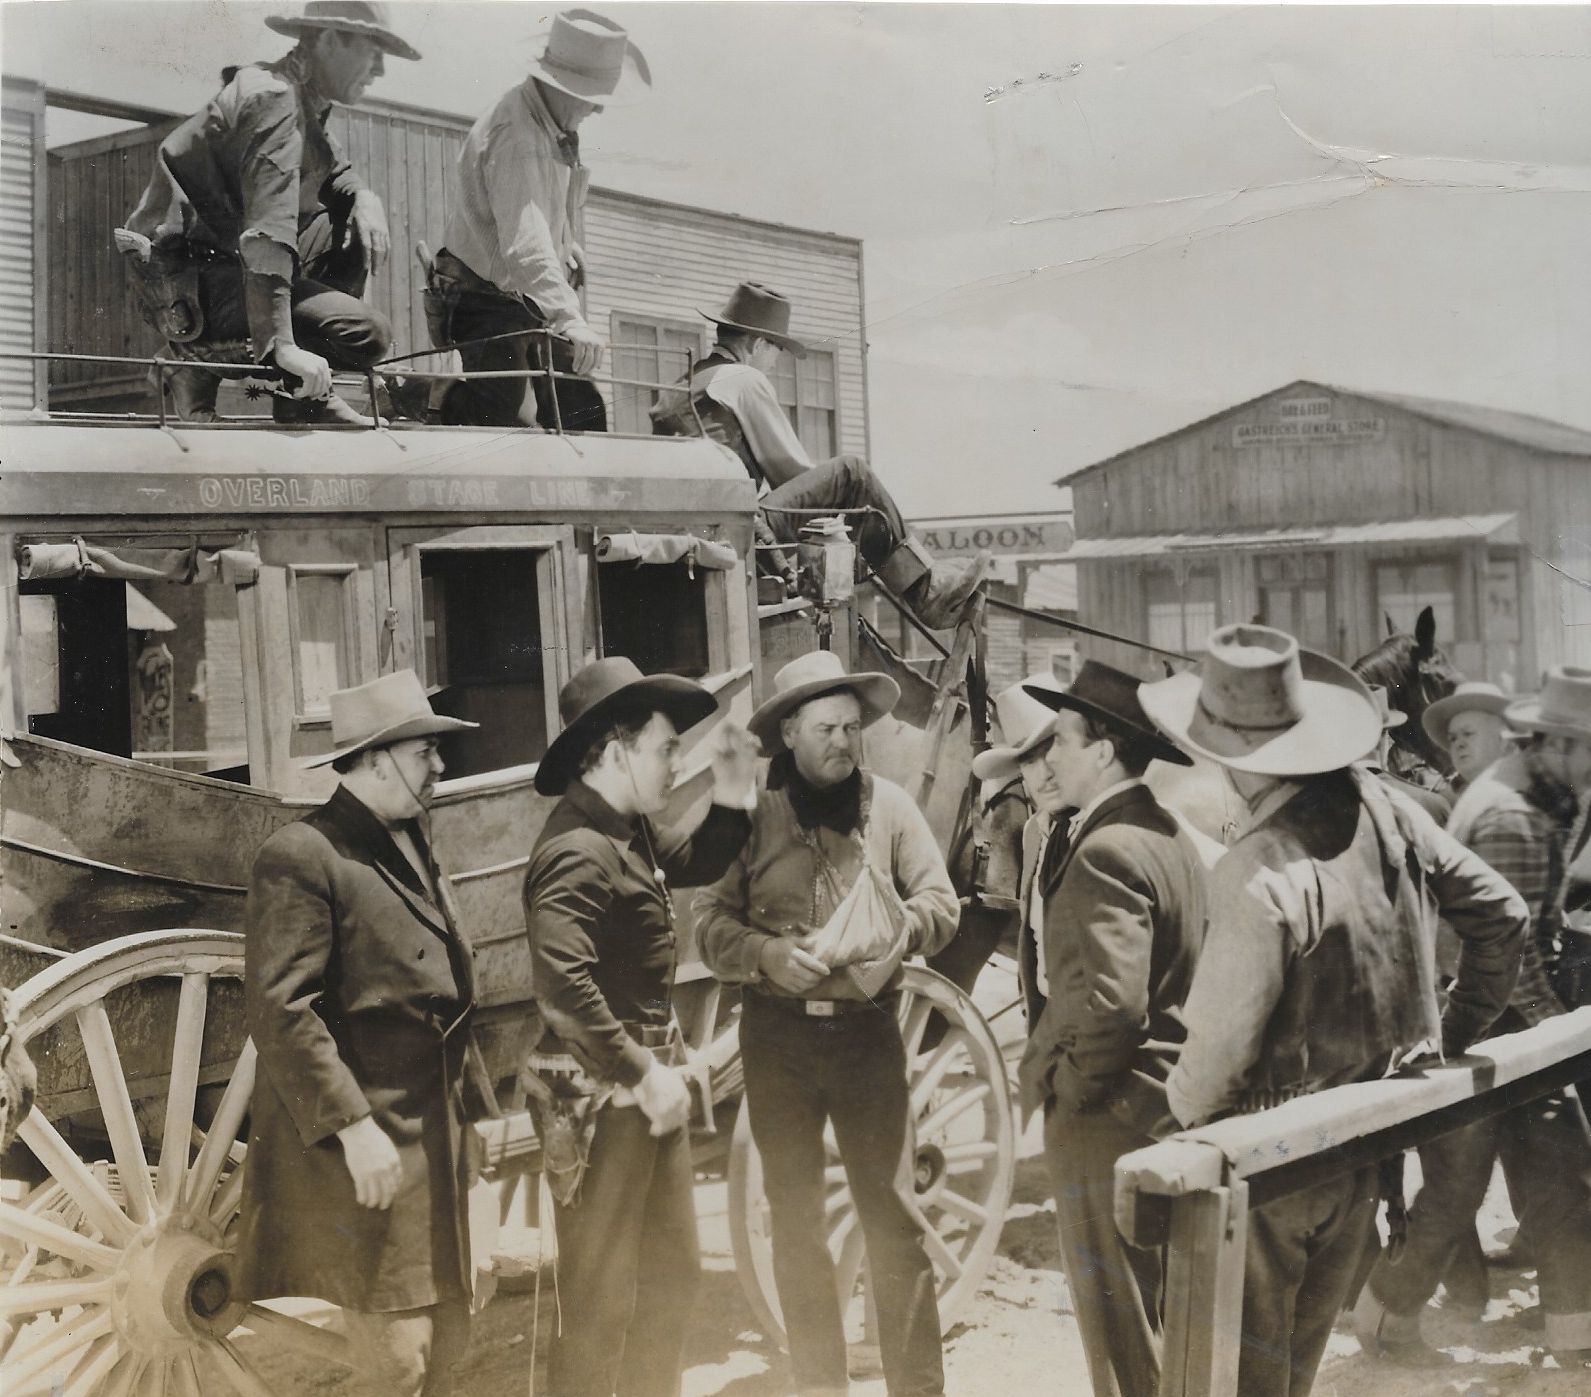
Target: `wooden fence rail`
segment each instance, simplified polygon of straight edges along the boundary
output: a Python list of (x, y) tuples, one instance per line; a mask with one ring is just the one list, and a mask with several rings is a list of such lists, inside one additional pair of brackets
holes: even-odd
[(1115, 1212), (1122, 1235), (1141, 1246), (1168, 1246), (1163, 1372), (1159, 1397), (1231, 1397), (1236, 1389), (1248, 1209), (1428, 1141), (1474, 1120), (1518, 1106), (1574, 1082), (1591, 1079), (1591, 1006), (1530, 1029), (1486, 1041), (1462, 1059), (1310, 1095), (1254, 1115), (1232, 1117), (1123, 1156), (1115, 1170)]

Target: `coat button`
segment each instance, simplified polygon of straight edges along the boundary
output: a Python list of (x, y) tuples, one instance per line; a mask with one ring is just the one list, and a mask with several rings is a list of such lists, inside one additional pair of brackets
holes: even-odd
[(418, 953), (418, 959), (423, 960), (425, 955), (425, 950), (422, 946)]

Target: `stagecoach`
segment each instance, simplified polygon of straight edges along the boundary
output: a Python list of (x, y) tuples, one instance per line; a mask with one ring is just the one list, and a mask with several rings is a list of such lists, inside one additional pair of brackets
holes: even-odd
[[(430, 819), (477, 957), (481, 1009), (475, 1039), (499, 1112), (479, 1125), (496, 1180), (534, 1175), (539, 1155), (518, 1075), (537, 1033), (519, 891), (529, 850), (551, 803), (533, 791), (534, 765), (558, 727), (557, 690), (581, 663), (605, 653), (699, 679), (743, 722), (779, 663), (821, 642), (862, 664), (895, 662), (858, 616), (848, 577), (813, 550), (804, 594), (759, 604), (754, 491), (738, 458), (707, 439), (430, 427), (280, 429), (261, 418), (191, 426), (164, 420), (39, 415), (6, 425), (0, 548), (0, 729), (15, 766), (0, 768), (0, 982), (14, 987), (21, 1031), (39, 1070), (39, 1099), (5, 1162), (0, 1231), (0, 1385), (8, 1393), (264, 1393), (275, 1347), (337, 1360), (341, 1341), (295, 1306), (247, 1304), (232, 1293), (232, 1243), (255, 1058), (242, 1028), (240, 925), (252, 854), (270, 833), (321, 801), (336, 778), (300, 763), (330, 746), (329, 692), (407, 666), (421, 673), (439, 709), (482, 725), (445, 740), (447, 770)], [(947, 1327), (971, 1297), (997, 1245), (1013, 1178), (1014, 1130), (1004, 1062), (990, 1026), (964, 990), (923, 966), (908, 966), (900, 1011), (910, 1054), (915, 1132), (898, 1184), (925, 1218)], [(969, 902), (979, 899), (970, 759), (983, 725), (977, 602), (955, 633), (933, 638), (940, 659), (907, 671), (902, 713), (868, 732), (869, 765), (911, 789), (956, 865)], [(691, 960), (687, 934), (677, 1002), (705, 1103), (695, 1134), (703, 1156), (729, 1154), (732, 1234), (740, 1279), (766, 1333), (780, 1336), (760, 1172), (740, 1101), (735, 1002)], [(828, 1171), (830, 1244), (852, 1327), (866, 1324), (864, 1244), (836, 1154)], [(690, 819), (708, 797), (704, 757), (683, 778), (670, 816)], [(716, 718), (686, 736), (693, 749)]]

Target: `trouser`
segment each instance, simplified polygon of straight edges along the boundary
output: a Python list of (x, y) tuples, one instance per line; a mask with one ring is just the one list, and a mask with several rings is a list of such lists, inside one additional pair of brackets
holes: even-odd
[(923, 1243), (921, 1225), (896, 1188), (910, 1129), (904, 1044), (894, 1013), (894, 995), (864, 1010), (830, 1017), (809, 1017), (754, 993), (746, 993), (740, 1033), (746, 1106), (761, 1161), (771, 1220), (774, 1276), (787, 1337), (795, 1385), (800, 1390), (847, 1388), (848, 1374), (844, 1333), (825, 1219), (824, 1128), (830, 1120), (866, 1244), (887, 1389), (892, 1397), (943, 1392), (942, 1354), (934, 1272)]
[(650, 1135), (648, 1119), (638, 1107), (609, 1105), (600, 1110), (590, 1149), (590, 1162), (574, 1206), (555, 1204), (561, 1325), (550, 1346), (548, 1377), (549, 1397), (676, 1397), (680, 1390), (685, 1331), (700, 1276), (689, 1132), (684, 1127), (658, 1139)]
[[(435, 344), (457, 343), (465, 372), (520, 372), (547, 368), (548, 337), (514, 332), (546, 329), (545, 318), (534, 304), (504, 293), (446, 250), (439, 252), (425, 297), (429, 329)], [(443, 423), (507, 428), (536, 425), (548, 430), (607, 431), (606, 407), (598, 389), (590, 379), (519, 378), (462, 380), (448, 387), (441, 409)], [(568, 344), (556, 339), (551, 342), (552, 370), (571, 373), (573, 362)], [(534, 416), (527, 411), (526, 384), (533, 384)]]
[(907, 536), (907, 528), (896, 503), (861, 456), (844, 454), (806, 470), (761, 498), (760, 506), (776, 539), (789, 545), (799, 541), (799, 529), (813, 518), (812, 514), (787, 512), (870, 508), (878, 512), (846, 519), (861, 558), (875, 570)]
[(1159, 1390), (1163, 1275), (1162, 1252), (1130, 1246), (1115, 1226), (1114, 1167), (1121, 1154), (1153, 1144), (1153, 1138), (1125, 1124), (1103, 1108), (1078, 1114), (1057, 1112), (1052, 1105), (1046, 1110), (1044, 1130), (1045, 1158), (1056, 1202), (1062, 1259), (1096, 1397), (1151, 1397)]
[(1336, 1316), (1344, 1302), (1374, 1223), (1378, 1196), (1376, 1167), (1370, 1166), (1251, 1209), (1248, 1222), (1238, 1387), (1239, 1397), (1308, 1397)]
[[(294, 343), (324, 358), (334, 370), (358, 371), (375, 363), (390, 354), (394, 335), (388, 318), (362, 300), (368, 271), (366, 250), (353, 240), (347, 227), (322, 210), (300, 229), (298, 244), (300, 271), (290, 289)], [(205, 318), (204, 341), (242, 340), (249, 335), (242, 266), (236, 259), (221, 257), (200, 266), (200, 299)]]
[(343, 1329), (355, 1351), (358, 1371), (365, 1375), (370, 1393), (386, 1397), (447, 1397), (454, 1392), (453, 1369), (467, 1351), (470, 1326), (469, 1303), (464, 1299), (456, 1299), (417, 1309), (382, 1313), (343, 1310)]
[(1474, 1219), (1489, 1186), (1494, 1160), (1501, 1158), (1518, 1218), (1520, 1239), (1536, 1263), (1548, 1347), (1559, 1349), (1591, 1348), (1591, 1133), (1578, 1100), (1562, 1091), (1456, 1130), (1420, 1148), (1424, 1182), (1410, 1213), (1407, 1248), (1395, 1264), (1382, 1257), (1369, 1280), (1370, 1295), (1411, 1338), (1417, 1332), (1418, 1315), (1435, 1290), (1456, 1250), (1473, 1231)]

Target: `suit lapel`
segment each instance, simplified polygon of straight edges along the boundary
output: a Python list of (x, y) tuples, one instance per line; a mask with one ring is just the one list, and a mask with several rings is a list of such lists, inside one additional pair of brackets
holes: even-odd
[[(444, 940), (461, 939), (444, 911), (426, 895), (418, 872), (400, 849), (380, 820), (344, 788), (339, 787), (326, 806), (327, 812), (352, 838), (362, 845), (370, 865), (428, 927)], [(423, 856), (429, 852), (417, 828), (413, 837)]]
[(1042, 886), (1043, 895), (1048, 897), (1060, 883), (1076, 852), (1088, 835), (1103, 823), (1114, 818), (1117, 812), (1136, 801), (1152, 796), (1146, 785), (1138, 784), (1118, 793), (1101, 803), (1073, 833), (1062, 856), (1052, 869), (1046, 872)]

